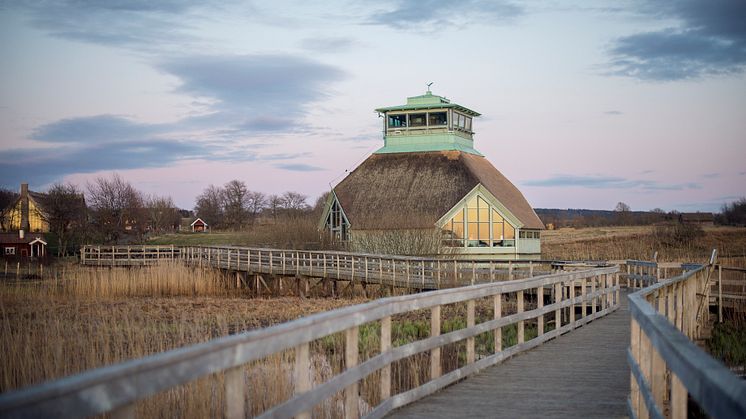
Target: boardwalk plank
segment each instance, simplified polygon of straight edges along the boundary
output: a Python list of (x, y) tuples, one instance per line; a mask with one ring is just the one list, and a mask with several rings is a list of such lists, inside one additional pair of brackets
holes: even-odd
[(610, 418), (626, 416), (626, 400), (629, 389), (629, 368), (626, 362), (626, 349), (629, 343), (629, 317), (626, 294), (621, 296), (622, 306), (616, 312), (478, 374), (433, 395), (396, 411), (389, 416), (396, 418), (442, 418), (459, 417), (524, 418), (539, 417)]

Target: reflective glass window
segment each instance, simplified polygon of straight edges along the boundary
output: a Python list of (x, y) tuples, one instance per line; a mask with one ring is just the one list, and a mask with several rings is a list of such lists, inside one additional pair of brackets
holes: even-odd
[(405, 127), (407, 126), (406, 118), (406, 114), (400, 114), (396, 115), (388, 115), (388, 127), (394, 128)]
[(447, 125), (447, 116), (446, 112), (432, 112), (428, 114), (428, 126), (443, 126)]
[(426, 114), (422, 113), (423, 114), (410, 114), (409, 117), (409, 121), (410, 127), (422, 127), (426, 126)]

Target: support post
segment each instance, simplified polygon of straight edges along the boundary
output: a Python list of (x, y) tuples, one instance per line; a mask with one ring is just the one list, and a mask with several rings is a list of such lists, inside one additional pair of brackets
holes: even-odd
[[(431, 349), (430, 355), (431, 371), (431, 380), (441, 377), (441, 347)], [(430, 329), (430, 337), (440, 336), (441, 324), (441, 306), (439, 305), (431, 308)]]
[[(381, 368), (380, 383), (380, 400), (383, 401), (389, 398), (391, 394), (391, 367), (389, 363), (385, 367)], [(381, 319), (381, 334), (380, 341), (382, 354), (389, 350), (391, 347), (391, 317), (388, 316)]]
[(224, 382), (225, 388), (225, 418), (230, 419), (241, 419), (245, 418), (245, 379), (243, 366), (242, 366), (232, 368), (225, 373), (225, 378)]
[[(294, 395), (299, 395), (311, 389), (310, 372), (310, 366), (309, 343), (304, 343), (295, 348), (294, 384)], [(311, 411), (306, 411), (295, 416), (296, 419), (311, 419)]]
[[(525, 338), (525, 320), (520, 320), (517, 325), (517, 343), (520, 344), (524, 342)], [(524, 309), (524, 293), (521, 289), (521, 291), (517, 291), (516, 296), (517, 312), (518, 314), (523, 313)], [(473, 300), (470, 300), (471, 303)]]
[[(346, 369), (350, 369), (358, 365), (358, 342), (359, 330), (357, 326), (356, 326), (346, 330), (345, 361)], [(357, 419), (359, 416), (359, 402), (358, 383), (356, 382), (345, 389), (345, 419)]]
[[(475, 324), (475, 300), (467, 300), (467, 328), (472, 328)], [(471, 337), (467, 338), (467, 364), (471, 364), (475, 362), (475, 337)]]
[[(493, 296), (493, 304), (494, 312), (493, 319), (500, 319), (502, 316), (502, 294), (498, 294)], [(494, 331), (494, 343), (495, 353), (498, 353), (502, 351), (502, 327), (497, 327)]]

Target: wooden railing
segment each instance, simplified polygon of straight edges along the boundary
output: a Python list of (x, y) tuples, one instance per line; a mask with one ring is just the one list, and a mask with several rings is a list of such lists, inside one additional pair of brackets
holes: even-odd
[[(246, 363), (294, 348), (294, 395), (290, 399), (261, 412), (261, 417), (309, 417), (313, 408), (337, 393), (344, 392), (344, 417), (355, 418), (361, 413), (371, 417), (381, 417), (391, 410), (414, 401), (486, 367), (490, 366), (616, 310), (619, 305), (619, 267), (615, 266), (579, 271), (559, 273), (512, 281), (491, 283), (388, 298), (314, 315), (276, 326), (220, 338), (209, 342), (91, 371), (38, 386), (0, 396), (0, 417), (85, 417), (111, 411), (119, 418), (134, 417), (136, 402), (201, 377), (224, 374), (225, 416), (231, 418), (245, 417)], [(340, 332), (345, 334), (345, 371), (311, 388), (309, 343)], [(418, 387), (392, 395), (392, 363), (428, 351), (430, 360), (430, 380)], [(425, 309), (430, 311), (430, 337), (392, 347), (392, 317)], [(359, 328), (368, 323), (378, 323), (380, 327), (380, 353), (360, 363), (358, 346)], [(360, 381), (380, 370), (380, 403), (365, 412), (359, 411)], [(442, 306), (456, 303), (466, 303), (466, 328), (441, 334)], [(446, 373), (442, 372), (441, 351), (446, 345), (465, 340), (466, 353), (464, 366)], [(494, 352), (476, 359), (475, 336), (489, 332), (494, 338)], [(475, 303), (488, 299), (493, 310), (492, 320), (475, 323)], [(513, 324), (516, 329), (516, 345), (502, 348), (502, 329)], [(535, 319), (537, 326), (537, 336), (527, 340), (524, 326)], [(515, 300), (514, 311), (504, 314), (503, 301)], [(524, 310), (531, 298), (536, 298), (535, 308)], [(551, 322), (555, 328), (546, 331)]]
[(677, 277), (660, 281), (629, 296), (631, 317), (631, 338), (628, 358), (631, 369), (631, 390), (628, 402), (630, 416), (636, 418), (660, 417), (687, 418), (687, 396), (692, 397), (707, 414), (716, 418), (746, 417), (746, 383), (734, 375), (724, 366), (701, 350), (692, 340), (700, 338), (708, 312), (701, 309), (709, 293), (708, 279), (714, 267), (714, 252), (710, 263), (688, 271)]
[(81, 247), (80, 260), (82, 265), (103, 266), (121, 266), (144, 265), (155, 264), (162, 260), (172, 260), (180, 258), (181, 252), (181, 248), (173, 245), (146, 245), (124, 246), (95, 246), (88, 245)]
[(81, 264), (95, 266), (127, 266), (152, 264), (164, 259), (180, 259), (189, 264), (257, 274), (313, 277), (428, 290), (529, 277), (561, 270), (586, 269), (594, 265), (540, 260), (491, 261), (448, 258), (428, 258), (329, 251), (311, 251), (224, 246), (199, 247), (191, 246), (182, 247), (166, 246), (83, 246), (81, 250)]

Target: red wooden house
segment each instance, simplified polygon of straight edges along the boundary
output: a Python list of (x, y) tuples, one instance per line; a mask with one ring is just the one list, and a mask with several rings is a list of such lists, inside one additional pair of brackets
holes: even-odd
[(191, 223), (192, 232), (205, 232), (209, 231), (209, 227), (207, 223), (203, 220), (201, 218), (197, 218), (194, 222)]

